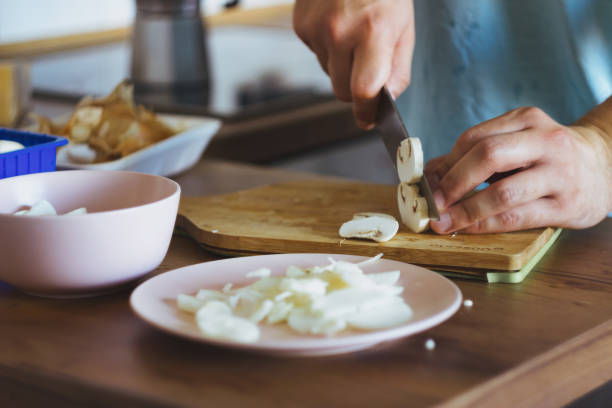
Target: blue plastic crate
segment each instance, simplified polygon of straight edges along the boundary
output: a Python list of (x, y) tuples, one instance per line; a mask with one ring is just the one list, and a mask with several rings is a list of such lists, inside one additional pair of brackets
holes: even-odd
[(69, 142), (66, 138), (11, 129), (0, 128), (0, 140), (9, 140), (21, 143), (26, 148), (19, 150), (0, 154), (0, 179), (26, 174), (34, 173), (55, 171), (56, 167), (56, 149), (60, 146), (65, 145)]

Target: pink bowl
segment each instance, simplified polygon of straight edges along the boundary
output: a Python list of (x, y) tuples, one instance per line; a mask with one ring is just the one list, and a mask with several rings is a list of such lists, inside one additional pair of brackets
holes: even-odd
[[(159, 176), (128, 172), (81, 170), (33, 174), (0, 180), (0, 279), (28, 293), (53, 297), (87, 296), (102, 293), (146, 275), (160, 264), (168, 249), (177, 213), (181, 187), (173, 181)], [(24, 206), (29, 206), (42, 199), (49, 200), (60, 214), (85, 206), (89, 212), (85, 215), (27, 217), (11, 215)]]

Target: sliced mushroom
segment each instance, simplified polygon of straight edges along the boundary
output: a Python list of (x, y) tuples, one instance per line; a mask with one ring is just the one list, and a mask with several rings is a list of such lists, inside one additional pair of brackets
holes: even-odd
[(383, 213), (371, 212), (361, 212), (353, 215), (353, 219), (367, 218), (370, 217), (382, 217), (391, 219), (397, 221), (396, 218), (391, 215)]
[(363, 217), (357, 217), (343, 224), (340, 228), (339, 233), (342, 238), (359, 238), (370, 239), (379, 242), (385, 242), (394, 237), (399, 228), (399, 224), (397, 220), (391, 216), (385, 214), (384, 216), (379, 215)]
[(424, 163), (422, 145), (420, 139), (410, 137), (403, 140), (398, 148), (397, 152), (396, 165), (400, 181), (404, 183), (417, 183), (423, 175), (423, 165)]
[(419, 233), (427, 229), (429, 225), (428, 206), (425, 198), (421, 195), (417, 185), (411, 185), (407, 183), (401, 183), (398, 187), (398, 204), (401, 220), (410, 230), (416, 233)]

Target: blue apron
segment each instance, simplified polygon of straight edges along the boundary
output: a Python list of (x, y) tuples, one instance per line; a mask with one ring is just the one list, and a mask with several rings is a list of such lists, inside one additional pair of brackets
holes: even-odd
[(422, 138), (426, 160), (449, 152), (458, 136), (468, 128), (520, 106), (538, 106), (561, 124), (570, 124), (612, 94), (612, 0), (415, 0), (415, 14), (416, 44), (412, 70), (412, 84), (397, 101), (410, 134)]

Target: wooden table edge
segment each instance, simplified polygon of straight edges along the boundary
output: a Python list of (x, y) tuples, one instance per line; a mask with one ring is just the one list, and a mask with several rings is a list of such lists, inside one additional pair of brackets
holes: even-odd
[[(23, 366), (16, 368), (0, 364), (0, 391), (10, 390), (15, 394), (8, 397), (8, 401), (14, 402), (14, 406), (39, 406), (43, 405), (51, 406), (74, 407), (91, 406), (92, 401), (104, 402), (105, 406), (124, 407), (167, 407), (172, 405), (171, 401), (153, 399), (149, 396), (118, 387), (109, 389), (95, 382), (85, 380), (79, 377), (62, 374), (47, 370), (42, 371), (33, 367)], [(15, 398), (19, 394), (19, 399)]]
[(577, 336), (462, 394), (438, 406), (439, 408), (476, 407), (523, 407), (564, 406), (612, 379), (612, 319)]
[[(551, 349), (438, 406), (438, 408), (479, 407), (524, 407), (563, 406), (571, 402), (612, 379), (612, 328), (612, 319)], [(97, 384), (74, 377), (61, 375), (51, 372), (44, 372), (23, 367), (19, 370), (8, 371), (6, 367), (0, 365), (0, 383), (5, 382), (10, 378), (14, 385), (32, 384), (30, 380), (35, 377), (38, 390), (48, 397), (59, 398), (65, 403), (79, 404), (88, 400), (92, 394), (109, 398), (119, 406), (166, 406), (170, 401), (154, 400), (147, 396), (125, 390), (119, 387), (110, 390)]]

